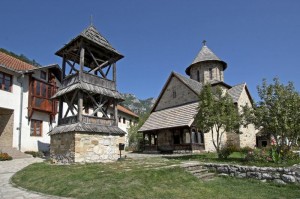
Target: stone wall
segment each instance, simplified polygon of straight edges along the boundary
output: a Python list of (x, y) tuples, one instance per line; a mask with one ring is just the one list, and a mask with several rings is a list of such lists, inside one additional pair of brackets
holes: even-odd
[(204, 163), (203, 166), (211, 170), (213, 170), (221, 174), (222, 175), (226, 175), (235, 177), (240, 178), (251, 178), (259, 180), (264, 180), (273, 181), (277, 183), (283, 184), (288, 183), (300, 183), (300, 165), (289, 168), (284, 168), (280, 167), (276, 168), (268, 167), (244, 166), (237, 165), (223, 164), (207, 163)]
[[(199, 71), (200, 78), (200, 82), (202, 83), (206, 83), (215, 80), (220, 81), (224, 81), (223, 67), (221, 63), (217, 62), (202, 62), (195, 64), (190, 70), (190, 78), (195, 80), (198, 81), (197, 78), (198, 78), (197, 71)], [(212, 79), (210, 78), (210, 74), (209, 70), (212, 69)]]
[(103, 134), (81, 133), (71, 132), (69, 133), (65, 133), (53, 135), (51, 137), (50, 156), (54, 163), (84, 163), (101, 162), (105, 162), (116, 161), (119, 157), (119, 143), (125, 143), (125, 136), (116, 136)]
[(125, 143), (125, 137), (109, 135), (99, 134), (76, 133), (75, 136), (75, 162), (107, 162), (116, 161), (119, 157), (119, 143)]
[(50, 148), (50, 156), (54, 163), (74, 163), (75, 161), (75, 134), (71, 132), (67, 133), (66, 133), (51, 135)]
[[(190, 102), (194, 102), (198, 100), (198, 96), (190, 89), (184, 84), (176, 77), (172, 77), (172, 78), (169, 83), (156, 107), (155, 111), (161, 110), (167, 108), (189, 103)], [(176, 92), (176, 96), (173, 96), (173, 92)]]
[[(252, 124), (250, 124), (246, 127), (241, 127), (240, 130), (243, 133), (239, 135), (240, 148), (241, 147), (245, 147), (247, 146), (253, 148), (256, 144), (256, 136), (257, 130), (256, 130), (254, 125)], [(251, 102), (248, 95), (246, 91), (246, 90), (245, 86), (238, 101), (238, 106), (239, 112), (242, 112), (242, 106), (248, 105), (248, 106), (252, 107)]]
[(2, 146), (3, 147), (12, 147), (13, 141), (13, 124), (14, 114), (13, 110), (4, 109), (0, 108), (0, 150)]

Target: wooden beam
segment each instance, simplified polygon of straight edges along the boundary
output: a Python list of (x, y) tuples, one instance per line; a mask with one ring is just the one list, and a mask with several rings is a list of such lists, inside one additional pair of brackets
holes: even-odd
[(116, 71), (117, 73), (116, 68), (116, 64), (114, 61), (113, 66), (113, 80), (115, 83), (115, 90), (116, 88), (116, 83), (117, 85), (116, 76)]
[(79, 79), (82, 80), (83, 69), (84, 67), (84, 62), (85, 50), (83, 46), (82, 45), (80, 52), (80, 68), (79, 75)]
[[(104, 78), (106, 79), (106, 75), (104, 73), (101, 68), (102, 66), (101, 67), (102, 63), (99, 67), (99, 65), (96, 59), (90, 50), (87, 48), (87, 50), (91, 56), (94, 62), (94, 63), (98, 66), (94, 69), (88, 72), (94, 72), (96, 68), (96, 71), (97, 70), (99, 70), (100, 73), (103, 77)], [(109, 62), (108, 61), (104, 62), (103, 64), (105, 63), (108, 64), (106, 62)]]
[(117, 103), (115, 99), (113, 103), (114, 113), (115, 121), (115, 125), (118, 126), (118, 117), (117, 104)]
[[(99, 70), (101, 74), (101, 70), (103, 74), (104, 74), (102, 70), (99, 69), (103, 69), (101, 68), (105, 66), (110, 63), (108, 62), (110, 61), (106, 61), (100, 65), (99, 66), (97, 62), (96, 65), (97, 63), (97, 67), (93, 69), (92, 69), (89, 71), (87, 72), (92, 73)], [(104, 76), (106, 76), (105, 74)], [(94, 61), (95, 63), (95, 60)]]
[(80, 91), (78, 91), (78, 122), (82, 122), (82, 118), (83, 104), (83, 93)]

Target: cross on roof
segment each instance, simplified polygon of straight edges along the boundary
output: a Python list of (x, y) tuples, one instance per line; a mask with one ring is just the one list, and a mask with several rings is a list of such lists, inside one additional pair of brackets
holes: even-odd
[(204, 45), (202, 46), (206, 46), (206, 40), (203, 40), (202, 44)]

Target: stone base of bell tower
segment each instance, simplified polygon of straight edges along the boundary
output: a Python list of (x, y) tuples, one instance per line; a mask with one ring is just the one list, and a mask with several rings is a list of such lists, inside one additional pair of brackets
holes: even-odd
[(62, 164), (71, 163), (82, 163), (109, 162), (116, 161), (119, 157), (119, 143), (125, 143), (125, 136), (121, 135), (113, 135), (97, 133), (73, 132), (67, 132), (63, 133), (51, 135), (50, 156), (54, 164), (55, 163), (64, 163)]

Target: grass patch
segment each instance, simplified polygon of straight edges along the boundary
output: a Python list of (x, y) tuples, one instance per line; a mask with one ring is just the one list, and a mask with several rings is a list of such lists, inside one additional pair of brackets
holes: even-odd
[(53, 195), (80, 198), (164, 198), (254, 198), (293, 198), (300, 197), (300, 187), (296, 185), (277, 186), (270, 183), (262, 183), (259, 181), (229, 178), (217, 178), (214, 180), (206, 182), (202, 182), (178, 166), (181, 160), (168, 159), (162, 158), (147, 158), (149, 159), (128, 160), (106, 164), (89, 164), (64, 166), (52, 165), (45, 163), (38, 163), (30, 165), (17, 173), (13, 176), (12, 181), (19, 186), (32, 190)]

